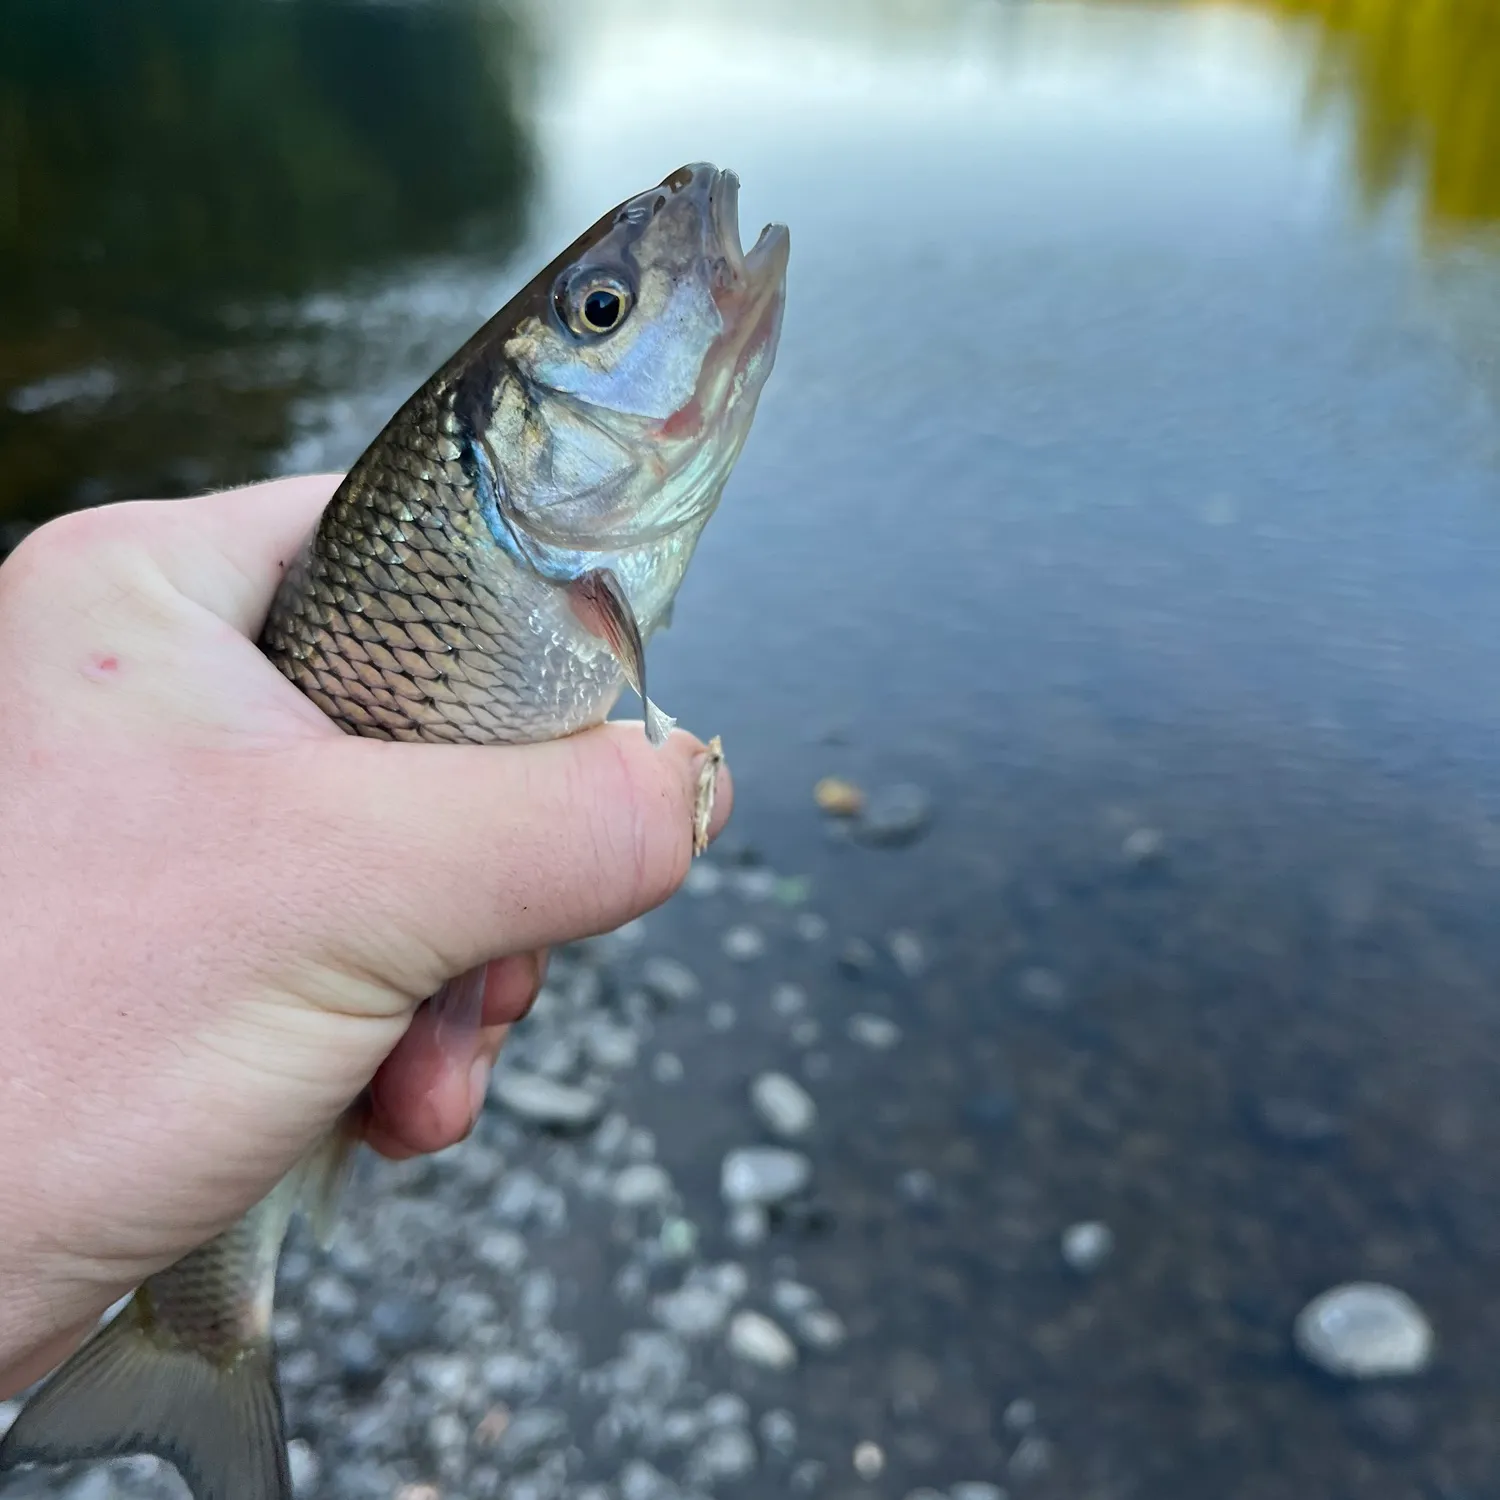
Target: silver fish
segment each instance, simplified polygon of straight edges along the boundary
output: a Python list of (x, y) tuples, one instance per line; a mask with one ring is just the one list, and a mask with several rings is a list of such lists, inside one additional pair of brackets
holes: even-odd
[[(280, 587), (259, 641), (269, 658), (347, 733), (388, 739), (496, 743), (556, 738), (603, 722), (627, 683), (643, 700), (649, 738), (660, 745), (673, 723), (647, 695), (644, 644), (668, 621), (674, 597), (745, 440), (779, 343), (789, 246), (786, 228), (769, 225), (750, 252), (741, 250), (734, 174), (697, 163), (607, 213), (546, 267), (405, 402), (348, 473)], [(0, 1445), (0, 1468), (149, 1452), (174, 1463), (198, 1500), (285, 1500), (290, 1490), (283, 1416), (270, 1332), (277, 1262), (293, 1214), (305, 1211), (325, 1239), (356, 1138), (353, 1108), (336, 1130), (234, 1227), (143, 1283), (125, 1307), (34, 1393)], [(458, 978), (431, 1000), (450, 1025), (476, 1024), (483, 970)], [(693, 842), (699, 847), (712, 783), (700, 791)]]

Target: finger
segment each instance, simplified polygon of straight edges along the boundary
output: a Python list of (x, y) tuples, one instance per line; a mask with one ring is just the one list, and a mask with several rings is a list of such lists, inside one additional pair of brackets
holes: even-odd
[(528, 1011), (542, 983), (543, 955), (528, 952), (492, 962), (484, 970), (482, 1005), (483, 1027), (462, 1033), (444, 1025), (444, 1018), (432, 1004), (420, 1006), (402, 1039), (380, 1068), (370, 1088), (370, 1117), (381, 1134), (414, 1153), (439, 1150), (460, 1140), (470, 1129), (487, 1084), (488, 1072), (508, 1025)]
[[(696, 738), (679, 730), (660, 749), (650, 746), (639, 723), (614, 722), (555, 742), (500, 747), (424, 746), (348, 738), (308, 746), (296, 816), (312, 835), (303, 844), (319, 856), (301, 877), (315, 883), (307, 910), (347, 913), (347, 926), (329, 940), (344, 943), (344, 959), (385, 975), (409, 993), (427, 994), (444, 978), (501, 953), (536, 949), (610, 930), (656, 907), (680, 886), (691, 860), (692, 818), (699, 769), (708, 753)], [(710, 834), (717, 835), (732, 810), (732, 782), (722, 770)]]
[(205, 607), (247, 636), (257, 635), (287, 567), (316, 527), (318, 519), (343, 476), (323, 474), (289, 478), (152, 505), (153, 553), (169, 580), (182, 594)]

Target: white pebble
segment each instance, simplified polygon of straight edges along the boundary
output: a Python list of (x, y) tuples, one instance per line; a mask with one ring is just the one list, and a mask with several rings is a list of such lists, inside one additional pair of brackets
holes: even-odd
[(798, 1319), (797, 1329), (803, 1341), (811, 1347), (825, 1351), (835, 1349), (843, 1343), (846, 1336), (845, 1326), (837, 1314), (826, 1308), (816, 1308), (806, 1312)]
[(710, 1030), (721, 1033), (732, 1029), (736, 1022), (736, 1012), (733, 1006), (725, 1001), (717, 1001), (710, 1006), (706, 1014), (707, 1023)]
[(757, 1204), (744, 1204), (734, 1209), (728, 1220), (726, 1231), (731, 1241), (744, 1248), (751, 1248), (764, 1243), (769, 1234), (769, 1216), (765, 1208)]
[(1305, 1357), (1329, 1373), (1355, 1379), (1416, 1375), (1431, 1362), (1435, 1340), (1431, 1324), (1416, 1303), (1399, 1289), (1377, 1283), (1351, 1283), (1332, 1288), (1310, 1301), (1297, 1317), (1294, 1329), (1295, 1342)]
[(772, 1133), (787, 1139), (803, 1136), (811, 1130), (816, 1121), (816, 1105), (805, 1089), (787, 1074), (769, 1071), (756, 1078), (751, 1087), (751, 1103), (760, 1119)]
[(775, 1369), (788, 1369), (797, 1362), (796, 1348), (789, 1336), (775, 1323), (763, 1315), (750, 1311), (741, 1311), (731, 1320), (728, 1336), (728, 1347), (732, 1354), (748, 1362)]
[(800, 985), (790, 982), (784, 982), (775, 986), (771, 995), (771, 1007), (779, 1016), (794, 1016), (806, 1007), (808, 997), (805, 989)]
[(316, 1487), (320, 1472), (320, 1462), (311, 1445), (302, 1439), (292, 1439), (287, 1446), (287, 1459), (292, 1488), (295, 1494), (305, 1494)]
[(685, 1072), (684, 1066), (681, 1060), (676, 1054), (669, 1052), (662, 1052), (653, 1059), (652, 1068), (653, 1079), (658, 1083), (669, 1084), (681, 1081)]
[(829, 929), (827, 920), (816, 913), (803, 912), (798, 914), (794, 922), (794, 929), (799, 937), (808, 942), (817, 942), (826, 937)]
[(961, 1481), (951, 1486), (949, 1492), (949, 1500), (1007, 1500), (1007, 1492), (999, 1485), (982, 1481)]
[(747, 1147), (732, 1151), (725, 1156), (721, 1168), (721, 1195), (731, 1205), (751, 1204), (770, 1205), (792, 1197), (803, 1190), (811, 1179), (812, 1166), (808, 1158), (799, 1153), (777, 1147)]
[(858, 1444), (853, 1451), (853, 1467), (860, 1478), (868, 1482), (877, 1479), (885, 1468), (885, 1456), (882, 1449), (875, 1442), (865, 1441)]
[(672, 1184), (667, 1172), (659, 1166), (651, 1163), (642, 1162), (627, 1167), (616, 1177), (611, 1190), (612, 1199), (618, 1206), (630, 1208), (644, 1207), (664, 1202), (671, 1197)]
[(759, 929), (748, 925), (741, 925), (729, 929), (723, 936), (721, 944), (723, 952), (732, 961), (740, 963), (750, 962), (762, 956), (766, 949), (766, 941)]
[(604, 1100), (586, 1090), (512, 1068), (501, 1067), (493, 1074), (490, 1086), (491, 1097), (504, 1109), (515, 1116), (535, 1124), (571, 1128), (582, 1128), (598, 1119), (604, 1110)]
[(883, 1017), (861, 1013), (850, 1017), (847, 1026), (847, 1033), (852, 1040), (873, 1050), (887, 1050), (895, 1046), (900, 1039), (901, 1033), (896, 1024)]
[(665, 956), (653, 956), (643, 965), (641, 975), (643, 984), (661, 1000), (674, 1004), (684, 1004), (696, 998), (701, 988), (698, 978), (688, 967), (679, 961)]
[(724, 873), (717, 865), (700, 858), (691, 865), (681, 887), (682, 891), (691, 896), (708, 896), (718, 893), (724, 884)]
[(910, 930), (902, 929), (891, 932), (887, 940), (889, 950), (898, 968), (907, 978), (917, 978), (926, 967), (926, 957), (924, 947), (918, 935)]
[(1113, 1231), (1103, 1223), (1090, 1221), (1073, 1224), (1064, 1231), (1061, 1240), (1061, 1253), (1068, 1267), (1081, 1274), (1088, 1274), (1100, 1268), (1109, 1257), (1114, 1247)]

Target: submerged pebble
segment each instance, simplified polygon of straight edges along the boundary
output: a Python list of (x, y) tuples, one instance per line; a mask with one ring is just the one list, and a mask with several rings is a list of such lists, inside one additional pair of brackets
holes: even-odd
[(775, 1369), (788, 1369), (797, 1362), (796, 1345), (781, 1327), (763, 1314), (746, 1310), (736, 1314), (730, 1324), (728, 1335), (728, 1348), (733, 1355), (747, 1362)]
[(604, 1100), (592, 1091), (517, 1069), (501, 1067), (494, 1072), (490, 1087), (490, 1097), (511, 1115), (538, 1126), (569, 1129), (582, 1129), (596, 1122), (604, 1112)]
[(1353, 1379), (1416, 1375), (1426, 1369), (1432, 1358), (1435, 1340), (1430, 1323), (1418, 1305), (1405, 1292), (1381, 1283), (1350, 1283), (1331, 1288), (1308, 1303), (1297, 1316), (1293, 1333), (1299, 1351), (1311, 1362), (1332, 1375)]
[(802, 1191), (812, 1179), (812, 1165), (808, 1158), (800, 1153), (777, 1147), (746, 1147), (730, 1152), (722, 1162), (720, 1183), (722, 1198), (732, 1205), (756, 1204), (771, 1205), (784, 1201)]

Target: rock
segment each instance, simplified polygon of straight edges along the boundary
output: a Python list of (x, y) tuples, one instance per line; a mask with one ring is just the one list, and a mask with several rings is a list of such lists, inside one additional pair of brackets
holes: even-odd
[(816, 1044), (822, 1036), (822, 1028), (818, 1022), (809, 1017), (801, 1017), (792, 1024), (789, 1031), (790, 1038), (795, 1045), (801, 1048), (807, 1048)]
[(627, 1167), (616, 1177), (611, 1188), (611, 1198), (616, 1205), (628, 1208), (640, 1208), (661, 1204), (671, 1198), (673, 1188), (670, 1176), (660, 1166), (650, 1163), (638, 1163)]
[(778, 1325), (764, 1315), (750, 1311), (741, 1311), (735, 1315), (729, 1326), (727, 1345), (731, 1354), (747, 1362), (774, 1369), (788, 1369), (796, 1363), (797, 1355), (793, 1341)]
[(920, 1168), (914, 1168), (903, 1172), (896, 1182), (897, 1195), (904, 1201), (915, 1206), (924, 1206), (935, 1202), (938, 1196), (938, 1186), (936, 1178), (930, 1171)]
[(982, 1481), (962, 1481), (951, 1486), (948, 1492), (949, 1500), (1007, 1500), (1007, 1493), (1000, 1485)]
[(771, 992), (771, 1008), (777, 1015), (790, 1018), (801, 1014), (806, 1008), (808, 999), (807, 992), (803, 986), (789, 982), (783, 982), (776, 985)]
[(670, 1260), (688, 1259), (694, 1252), (698, 1242), (698, 1230), (691, 1221), (681, 1218), (670, 1218), (663, 1223), (659, 1232), (658, 1241), (663, 1255)]
[(1314, 1152), (1327, 1148), (1343, 1136), (1343, 1125), (1337, 1117), (1307, 1101), (1288, 1097), (1270, 1097), (1253, 1101), (1250, 1107), (1251, 1120), (1261, 1138), (1269, 1145), (1300, 1152)]
[(678, 1500), (679, 1492), (677, 1486), (662, 1473), (644, 1460), (636, 1459), (628, 1462), (620, 1472), (618, 1486), (621, 1500)]
[(726, 1001), (716, 1001), (707, 1009), (706, 1018), (709, 1029), (720, 1034), (733, 1028), (737, 1018), (734, 1007)]
[(846, 1329), (839, 1316), (827, 1308), (814, 1308), (802, 1314), (797, 1320), (796, 1329), (803, 1342), (813, 1348), (825, 1352), (830, 1351), (840, 1346), (846, 1338)]
[(926, 956), (924, 946), (916, 933), (906, 929), (899, 929), (888, 934), (887, 947), (898, 969), (908, 978), (918, 978), (926, 968)]
[(836, 817), (856, 817), (863, 811), (866, 799), (863, 791), (854, 783), (831, 775), (820, 780), (814, 786), (813, 793), (816, 804), (824, 812)]
[(818, 1460), (809, 1459), (799, 1462), (794, 1468), (789, 1479), (789, 1485), (792, 1493), (799, 1495), (809, 1495), (815, 1493), (821, 1486), (826, 1476), (826, 1464)]
[(773, 1284), (771, 1291), (772, 1304), (781, 1314), (793, 1318), (819, 1305), (820, 1300), (817, 1292), (807, 1285), (787, 1279), (780, 1279)]
[(729, 929), (723, 936), (721, 943), (722, 951), (732, 962), (749, 963), (762, 956), (766, 949), (766, 941), (759, 929), (749, 925), (739, 925)]
[(1066, 1229), (1061, 1238), (1061, 1250), (1064, 1261), (1071, 1269), (1080, 1274), (1090, 1274), (1099, 1269), (1109, 1257), (1114, 1247), (1114, 1234), (1104, 1223), (1090, 1221), (1073, 1224)]
[(949, 1500), (943, 1492), (924, 1486), (906, 1492), (905, 1500)]
[(690, 1482), (706, 1486), (742, 1479), (754, 1471), (757, 1455), (752, 1439), (742, 1426), (721, 1427), (709, 1434), (689, 1458), (685, 1471)]
[(497, 1445), (500, 1452), (510, 1465), (516, 1465), (539, 1457), (546, 1449), (565, 1445), (569, 1431), (568, 1417), (560, 1410), (542, 1407), (531, 1407), (511, 1414)]
[(475, 1257), (484, 1265), (507, 1275), (513, 1275), (520, 1270), (526, 1259), (526, 1243), (520, 1235), (509, 1229), (493, 1229), (482, 1232), (474, 1247)]
[(363, 1394), (376, 1389), (386, 1373), (387, 1362), (375, 1340), (365, 1328), (355, 1327), (343, 1332), (333, 1344), (333, 1355), (338, 1365), (340, 1376), (346, 1388), (353, 1392)]
[(369, 1332), (388, 1350), (399, 1355), (418, 1349), (431, 1342), (436, 1318), (436, 1307), (432, 1301), (394, 1292), (379, 1298), (370, 1309), (366, 1319)]
[(547, 1128), (571, 1130), (583, 1130), (597, 1122), (604, 1112), (604, 1100), (589, 1090), (511, 1068), (502, 1067), (495, 1070), (490, 1087), (490, 1096), (508, 1113), (531, 1124)]
[(932, 819), (932, 799), (922, 787), (909, 783), (898, 783), (876, 791), (867, 800), (863, 813), (855, 824), (855, 835), (862, 842), (874, 846), (896, 848), (912, 844), (927, 831)]
[(731, 1205), (753, 1204), (770, 1205), (782, 1202), (804, 1190), (812, 1178), (812, 1164), (805, 1155), (782, 1148), (768, 1147), (747, 1147), (732, 1151), (722, 1160), (720, 1188), (723, 1199)]
[(764, 868), (735, 870), (730, 880), (735, 894), (745, 900), (754, 902), (770, 900), (777, 894), (778, 878), (774, 871)]
[(846, 1028), (849, 1039), (873, 1050), (888, 1050), (896, 1045), (901, 1037), (900, 1029), (895, 1023), (883, 1017), (859, 1012), (849, 1018)]
[(817, 1112), (813, 1099), (801, 1085), (784, 1073), (770, 1072), (759, 1075), (753, 1082), (750, 1091), (751, 1103), (756, 1113), (771, 1132), (785, 1139), (794, 1139), (806, 1135), (815, 1124)]
[(663, 1325), (681, 1337), (691, 1339), (707, 1337), (720, 1329), (729, 1315), (733, 1300), (716, 1289), (704, 1285), (688, 1284), (676, 1290), (657, 1297), (653, 1305), (653, 1313)]
[(795, 1449), (798, 1432), (796, 1421), (792, 1413), (783, 1409), (773, 1409), (763, 1415), (759, 1424), (760, 1437), (767, 1448), (784, 1456), (789, 1456)]
[(1024, 1437), (1009, 1461), (1009, 1470), (1014, 1478), (1024, 1481), (1039, 1478), (1051, 1467), (1052, 1459), (1051, 1445), (1044, 1437), (1034, 1434)]
[(745, 1204), (736, 1208), (728, 1218), (727, 1233), (732, 1242), (744, 1248), (752, 1248), (765, 1242), (769, 1235), (770, 1223), (768, 1211), (760, 1204)]
[(652, 1076), (655, 1081), (662, 1084), (672, 1084), (681, 1081), (685, 1074), (685, 1069), (681, 1060), (675, 1053), (663, 1052), (654, 1057), (652, 1065)]
[(875, 967), (878, 955), (872, 945), (862, 938), (852, 937), (845, 942), (839, 953), (837, 962), (841, 971), (851, 978), (859, 978), (869, 973)]
[(1024, 1432), (1036, 1424), (1038, 1415), (1035, 1403), (1029, 1399), (1019, 1398), (1010, 1402), (1005, 1408), (1002, 1419), (1005, 1426), (1013, 1432)]
[(23, 1403), (18, 1400), (8, 1400), (0, 1403), (0, 1436), (4, 1435), (9, 1429), (19, 1414)]
[(583, 1036), (584, 1050), (593, 1066), (606, 1071), (618, 1071), (635, 1066), (639, 1053), (639, 1041), (635, 1032), (627, 1026), (621, 1026), (597, 1017), (585, 1030)]
[(343, 1321), (350, 1318), (358, 1311), (359, 1301), (353, 1288), (341, 1278), (327, 1273), (314, 1278), (308, 1286), (305, 1295), (308, 1305), (320, 1316), (330, 1320)]
[(1121, 848), (1122, 856), (1132, 865), (1143, 866), (1160, 862), (1165, 856), (1165, 836), (1159, 829), (1143, 826), (1131, 831), (1123, 841)]
[(872, 1482), (880, 1476), (884, 1470), (886, 1461), (884, 1453), (880, 1446), (871, 1441), (864, 1441), (855, 1446), (852, 1457), (853, 1466), (859, 1477), (867, 1482)]
[(735, 1393), (725, 1392), (711, 1397), (702, 1408), (703, 1423), (709, 1427), (747, 1426), (751, 1416), (749, 1404), (743, 1397)]
[(682, 891), (690, 896), (703, 897), (716, 894), (722, 889), (724, 882), (724, 874), (717, 865), (700, 858), (693, 862), (681, 886)]
[(1306, 1304), (1294, 1323), (1294, 1340), (1302, 1355), (1329, 1374), (1354, 1380), (1421, 1374), (1431, 1362), (1435, 1339), (1430, 1323), (1415, 1302), (1399, 1289), (1378, 1283), (1349, 1283), (1330, 1289)]
[(799, 938), (807, 942), (821, 941), (828, 934), (828, 924), (826, 919), (817, 913), (800, 912), (794, 920), (794, 930)]
[(1017, 980), (1017, 992), (1023, 1003), (1036, 1010), (1048, 1013), (1055, 1013), (1065, 1009), (1067, 1002), (1067, 986), (1061, 976), (1051, 969), (1039, 966), (1032, 966), (1022, 971)]
[(641, 972), (642, 983), (657, 998), (669, 1004), (680, 1005), (694, 1000), (701, 993), (701, 984), (697, 977), (686, 965), (670, 957), (656, 956), (646, 960)]

